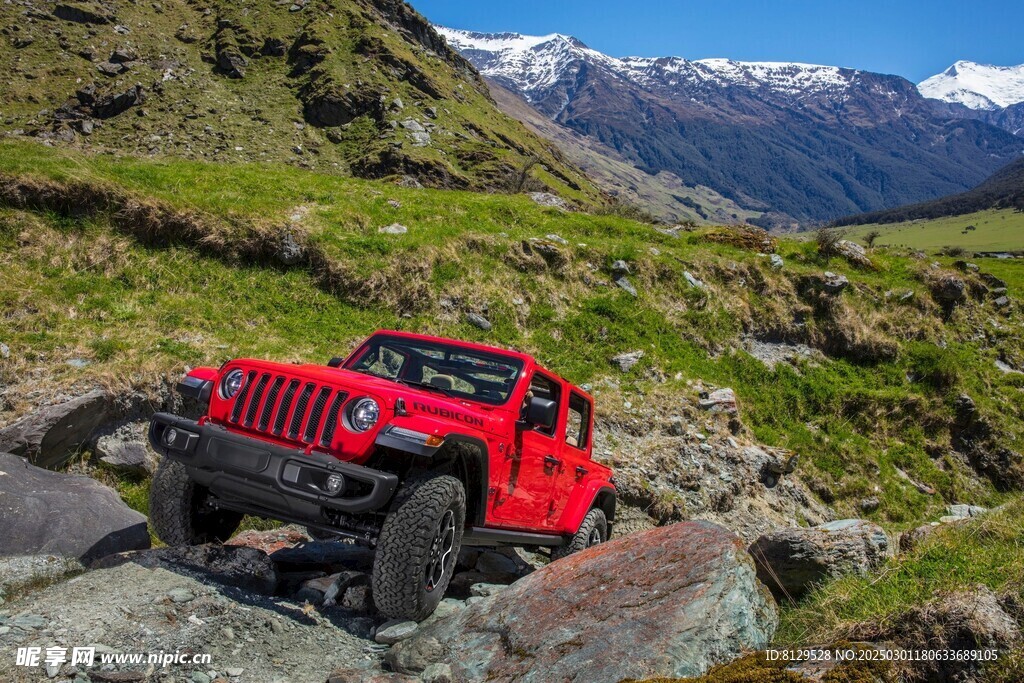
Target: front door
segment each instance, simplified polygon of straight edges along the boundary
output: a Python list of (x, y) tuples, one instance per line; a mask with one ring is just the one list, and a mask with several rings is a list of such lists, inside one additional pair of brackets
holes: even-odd
[[(493, 513), (501, 526), (529, 530), (541, 529), (549, 524), (556, 481), (561, 471), (561, 447), (558, 420), (550, 429), (535, 427), (522, 423), (518, 426), (514, 448), (505, 459), (497, 493), (494, 500)], [(559, 402), (559, 409), (556, 414), (561, 416), (561, 387), (557, 380), (537, 371), (531, 381), (530, 391), (536, 396)]]

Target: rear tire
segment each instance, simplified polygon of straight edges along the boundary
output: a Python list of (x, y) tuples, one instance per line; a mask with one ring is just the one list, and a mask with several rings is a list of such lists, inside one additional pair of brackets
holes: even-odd
[(607, 520), (602, 508), (594, 508), (586, 515), (577, 532), (563, 545), (552, 550), (552, 562), (595, 545), (608, 541)]
[(461, 546), (466, 512), (466, 498), (463, 485), (458, 479), (446, 475), (407, 483), (398, 494), (395, 507), (385, 520), (379, 538), (372, 572), (372, 591), (375, 605), (380, 612), (389, 617), (421, 621), (430, 615), (441, 601), (452, 577)]
[(208, 543), (221, 543), (229, 539), (241, 523), (243, 515), (235, 512), (216, 509), (209, 505), (210, 491), (196, 483), (188, 476), (187, 469), (182, 463), (165, 458), (159, 464), (152, 480), (149, 505), (149, 521), (158, 538), (169, 546), (184, 546)]

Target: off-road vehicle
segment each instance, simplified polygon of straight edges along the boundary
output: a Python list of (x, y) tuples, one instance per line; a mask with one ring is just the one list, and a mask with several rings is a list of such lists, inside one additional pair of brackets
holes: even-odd
[(171, 546), (225, 541), (234, 533), (245, 514), (302, 524), (318, 539), (351, 538), (376, 548), (371, 589), (378, 610), (389, 617), (423, 619), (433, 611), (447, 590), (461, 545), (550, 548), (554, 559), (607, 540), (615, 518), (616, 496), (611, 470), (592, 461), (593, 400), (586, 392), (542, 368), (528, 355), (471, 343), (392, 331), (378, 331), (345, 359), (333, 358), (326, 366), (285, 364), (249, 359), (231, 360), (219, 368), (194, 368), (179, 384), (179, 391), (207, 406), (198, 422), (161, 412), (152, 418), (148, 439), (163, 458), (152, 481), (150, 518), (158, 537)]

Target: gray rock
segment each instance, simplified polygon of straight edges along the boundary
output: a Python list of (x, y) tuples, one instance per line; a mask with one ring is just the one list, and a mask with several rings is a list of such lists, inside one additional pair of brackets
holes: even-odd
[(645, 352), (641, 350), (622, 353), (615, 356), (611, 359), (614, 364), (617, 365), (622, 372), (627, 372), (633, 368), (644, 356)]
[(470, 586), (470, 593), (472, 597), (492, 597), (498, 594), (508, 588), (508, 586), (504, 584), (495, 584), (480, 583)]
[(419, 638), (402, 649), (393, 648), (386, 653), (384, 657), (385, 662), (391, 670), (400, 674), (417, 674), (426, 670), (428, 666), (439, 662), (444, 654), (441, 644), (436, 638), (430, 637)]
[(819, 280), (821, 289), (827, 293), (834, 295), (839, 294), (849, 286), (850, 282), (846, 276), (829, 271), (826, 271)]
[(700, 289), (705, 289), (706, 285), (700, 280), (687, 271), (684, 271), (684, 277), (689, 284), (693, 287)]
[(84, 571), (84, 567), (77, 559), (52, 555), (31, 555), (25, 556), (0, 557), (0, 603), (8, 596), (27, 588), (55, 582)]
[(430, 134), (424, 131), (423, 132), (415, 131), (410, 133), (410, 138), (412, 141), (414, 147), (422, 147), (429, 146), (432, 141)]
[(479, 554), (473, 568), (478, 572), (486, 574), (499, 574), (503, 573), (521, 575), (529, 572), (531, 568), (522, 560), (516, 556), (498, 551), (487, 551)]
[(563, 245), (568, 245), (569, 241), (556, 234), (549, 234), (545, 237), (551, 241)]
[(358, 612), (371, 613), (376, 609), (373, 601), (371, 587), (368, 585), (358, 585), (347, 588), (340, 604), (346, 608)]
[(712, 412), (719, 412), (734, 415), (738, 412), (738, 405), (734, 390), (730, 388), (722, 388), (711, 392), (701, 398), (699, 404), (702, 409)]
[(613, 262), (611, 268), (613, 273), (617, 275), (627, 275), (631, 274), (630, 268), (627, 262), (623, 260), (617, 260)]
[(104, 463), (122, 471), (140, 474), (152, 474), (155, 470), (158, 460), (157, 456), (150, 448), (146, 434), (149, 426), (145, 423), (130, 423), (118, 428), (113, 433), (101, 436), (97, 440), (94, 451), (95, 455)]
[(374, 635), (374, 639), (377, 643), (386, 644), (394, 644), (411, 637), (418, 631), (418, 625), (416, 622), (407, 620), (395, 619), (386, 622), (379, 627)]
[(948, 515), (959, 518), (965, 518), (981, 516), (987, 512), (986, 508), (978, 506), (963, 504), (952, 504), (946, 507)]
[(106, 418), (111, 409), (112, 401), (111, 396), (102, 390), (95, 390), (85, 395), (60, 404), (43, 408), (0, 430), (0, 452), (8, 452), (28, 458), (30, 462), (41, 467), (55, 469), (66, 463)]
[(929, 285), (932, 295), (939, 303), (947, 306), (951, 306), (966, 300), (967, 284), (963, 279), (950, 273), (946, 273), (935, 278), (930, 281)]
[(0, 358), (6, 359), (10, 359), (11, 353), (10, 348), (6, 344), (0, 343)]
[(847, 240), (839, 240), (836, 245), (836, 252), (852, 263), (859, 266), (869, 267), (872, 265), (865, 248), (860, 244)]
[(452, 670), (449, 665), (440, 663), (427, 666), (420, 675), (420, 680), (424, 683), (453, 683), (454, 679)]
[(615, 279), (615, 283), (618, 287), (622, 289), (634, 297), (638, 297), (638, 292), (631, 282), (626, 277), (622, 276)]
[(1000, 296), (993, 302), (996, 307), (1000, 308), (1004, 308), (1010, 305), (1010, 299), (1006, 296)]
[(567, 201), (556, 195), (546, 192), (532, 192), (528, 194), (529, 198), (537, 204), (541, 206), (560, 209), (566, 211), (571, 211), (572, 207)]
[(800, 597), (816, 583), (847, 574), (863, 574), (881, 565), (888, 555), (890, 549), (888, 536), (880, 526), (864, 520), (846, 519), (807, 528), (782, 528), (763, 535), (752, 544), (749, 550), (758, 568), (758, 577), (780, 600)]
[(396, 662), (439, 643), (455, 680), (514, 680), (529, 683), (578, 679), (582, 671), (588, 681), (617, 681), (628, 678), (688, 677), (701, 675), (714, 665), (734, 659), (741, 651), (762, 649), (771, 639), (779, 621), (775, 605), (757, 581), (754, 567), (734, 533), (708, 522), (683, 522), (619, 539), (551, 563), (492, 598), (471, 598), (469, 607), (455, 615), (424, 627), (420, 633), (395, 645), (386, 657)]
[(110, 555), (92, 564), (93, 569), (112, 568), (128, 563), (151, 569), (159, 568), (215, 581), (222, 584), (273, 596), (279, 579), (275, 566), (266, 553), (253, 548), (237, 546), (203, 545), (185, 547), (167, 547)]
[(425, 132), (425, 128), (419, 122), (414, 119), (407, 119), (401, 122), (401, 126), (407, 130), (414, 132)]
[(392, 223), (394, 224), (379, 228), (378, 232), (383, 234), (400, 235), (408, 233), (408, 227), (398, 223)]
[(0, 555), (32, 555), (49, 554), (77, 558), (84, 562), (122, 551), (149, 548), (150, 540), (145, 517), (129, 508), (112, 489), (89, 477), (52, 472), (34, 466), (18, 456), (0, 453), (0, 529)]
[(777, 254), (770, 254), (769, 260), (771, 267), (776, 270), (784, 268), (784, 261), (782, 257)]
[(299, 263), (305, 256), (305, 249), (295, 238), (294, 234), (290, 230), (286, 230), (282, 234), (280, 242), (275, 253), (277, 260), (283, 264), (289, 266)]
[(492, 328), (492, 324), (485, 317), (473, 312), (467, 312), (464, 316), (466, 321), (478, 328), (485, 331), (490, 331)]
[(171, 589), (167, 596), (172, 602), (180, 604), (187, 603), (195, 600), (195, 595), (186, 589), (182, 588)]
[(858, 506), (863, 512), (867, 513), (874, 512), (880, 505), (880, 499), (876, 496), (870, 496), (872, 497), (865, 498), (859, 501)]

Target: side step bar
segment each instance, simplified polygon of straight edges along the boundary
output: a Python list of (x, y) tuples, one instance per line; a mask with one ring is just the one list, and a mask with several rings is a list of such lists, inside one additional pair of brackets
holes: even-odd
[(558, 547), (564, 545), (564, 538), (560, 536), (475, 527), (466, 527), (462, 541), (464, 545), (497, 546), (505, 545), (516, 546), (529, 546)]

